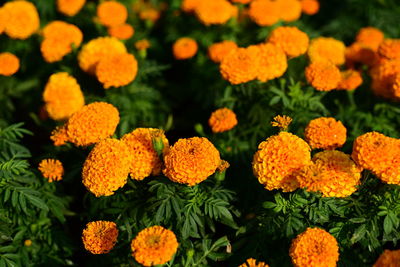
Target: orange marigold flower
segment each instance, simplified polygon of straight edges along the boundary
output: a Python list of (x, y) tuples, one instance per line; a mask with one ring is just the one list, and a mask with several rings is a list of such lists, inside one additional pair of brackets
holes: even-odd
[(132, 254), (136, 261), (141, 264), (145, 266), (152, 266), (166, 263), (171, 260), (173, 256), (176, 252), (178, 248), (178, 244), (177, 239), (175, 235), (172, 231), (165, 228), (161, 226), (153, 226), (144, 229), (138, 233), (136, 237), (132, 240), (131, 244)]
[(278, 3), (280, 11), (279, 10), (280, 16), (278, 17), (284, 21), (288, 22), (292, 22), (297, 20), (300, 18), (302, 11), (302, 6), (299, 0), (276, 0)]
[(117, 240), (118, 236), (118, 230), (116, 225), (114, 222), (106, 221), (93, 221), (88, 223), (87, 223), (86, 227), (83, 231), (82, 235), (82, 239), (85, 249), (94, 254), (104, 254), (109, 252), (114, 246)]
[(342, 71), (341, 74), (341, 80), (338, 85), (337, 89), (346, 90), (353, 90), (359, 87), (362, 83), (363, 82), (362, 77), (360, 72), (352, 69), (348, 69), (350, 70)]
[(172, 48), (175, 59), (182, 60), (191, 58), (195, 56), (197, 52), (198, 48), (197, 42), (194, 39), (186, 37), (184, 37), (175, 41)]
[(135, 48), (140, 51), (143, 50), (148, 50), (146, 49), (150, 48), (150, 42), (146, 39), (141, 39), (143, 40), (136, 41), (135, 44)]
[(263, 262), (258, 262), (254, 259), (252, 258), (248, 258), (246, 262), (240, 265), (239, 267), (269, 267), (269, 265)]
[(400, 73), (400, 59), (394, 60), (385, 59), (381, 59), (378, 64), (377, 64), (371, 69), (370, 74), (372, 78), (372, 83), (371, 87), (373, 91), (376, 95), (381, 96), (387, 98), (393, 98), (392, 90), (393, 82), (393, 78), (396, 74)]
[(27, 39), (39, 29), (40, 23), (38, 12), (34, 4), (30, 2), (23, 0), (14, 0), (16, 1), (11, 1), (4, 4), (3, 9), (7, 15), (7, 21), (6, 26), (4, 30), (6, 34), (10, 37), (14, 39)]
[(57, 0), (57, 10), (61, 13), (67, 16), (74, 16), (81, 10), (84, 5), (86, 1), (87, 0)]
[[(265, 43), (249, 47), (249, 49), (255, 49), (258, 53), (259, 60), (257, 80), (264, 82), (280, 77), (284, 74), (288, 67), (287, 63), (287, 59), (286, 55), (282, 49), (270, 43)], [(252, 64), (257, 65), (257, 62)]]
[(221, 42), (215, 43), (208, 47), (208, 55), (212, 61), (216, 63), (220, 63), (226, 55), (227, 55), (235, 49), (239, 47), (237, 45), (234, 41), (226, 40)]
[(96, 144), (89, 154), (83, 166), (82, 173), (82, 181), (86, 188), (97, 197), (102, 196), (108, 196), (113, 195), (116, 190), (124, 186), (126, 183), (133, 159), (131, 152), (125, 142), (114, 139), (106, 139)]
[(328, 62), (332, 63), (336, 65), (342, 65), (345, 61), (345, 51), (346, 47), (342, 42), (333, 38), (319, 37), (320, 38), (313, 39), (310, 44), (308, 50), (308, 55), (312, 63), (314, 62), (321, 61)]
[(43, 159), (39, 164), (38, 170), (39, 168), (39, 170), (46, 179), (50, 182), (62, 180), (62, 177), (64, 173), (64, 169), (62, 164), (59, 160), (51, 159)]
[(45, 103), (45, 108), (50, 117), (55, 120), (63, 120), (67, 119), (74, 113), (84, 106), (84, 97), (80, 87), (75, 78), (71, 76), (65, 72), (62, 72), (51, 75), (45, 87), (43, 94), (43, 99)]
[(384, 251), (377, 260), (373, 266), (374, 267), (399, 267), (400, 265), (400, 249), (398, 250), (384, 250)]
[(0, 75), (6, 76), (10, 76), (14, 74), (18, 71), (20, 66), (20, 62), (18, 58), (14, 54), (7, 52), (2, 52), (4, 53), (0, 53)]
[(148, 20), (154, 22), (156, 22), (160, 17), (161, 16), (160, 11), (154, 8), (149, 7), (144, 9), (139, 12), (139, 18), (142, 20)]
[(291, 123), (292, 122), (292, 118), (288, 116), (284, 115), (283, 116), (279, 115), (278, 115), (274, 117), (272, 122), (271, 123), (272, 126), (274, 127), (278, 127), (282, 130), (286, 130)]
[(393, 92), (391, 92), (395, 98), (400, 99), (400, 73), (397, 73), (397, 74), (393, 76), (392, 80), (392, 84), (391, 91)]
[(179, 139), (169, 150), (164, 156), (165, 167), (163, 173), (172, 181), (193, 186), (205, 180), (215, 172), (221, 161), (219, 152), (211, 142), (206, 138), (192, 137), (194, 138), (189, 138)]
[[(59, 146), (63, 145), (67, 143), (69, 139), (68, 138), (67, 129), (66, 125), (62, 125), (55, 128), (56, 129), (52, 131), (50, 139), (52, 140), (55, 146)], [(47, 116), (47, 113), (46, 114)]]
[(307, 51), (309, 43), (309, 39), (307, 34), (299, 30), (297, 27), (282, 26), (273, 30), (270, 35), (268, 41), (269, 42), (281, 48), (285, 53), (289, 57), (297, 57), (303, 54)]
[(318, 0), (301, 0), (300, 2), (301, 4), (303, 14), (304, 13), (308, 15), (313, 15), (319, 12), (320, 5)]
[(362, 44), (358, 43), (353, 43), (353, 44), (346, 48), (345, 55), (346, 60), (346, 64), (349, 68), (353, 68), (355, 63), (361, 63), (366, 65), (371, 66), (375, 65), (379, 60), (379, 56), (377, 52), (376, 52), (370, 48)]
[(322, 91), (329, 91), (337, 88), (339, 83), (342, 78), (339, 68), (328, 62), (319, 61), (312, 63), (305, 69), (305, 75), (308, 82), (317, 90)]
[(194, 11), (197, 6), (203, 1), (201, 0), (183, 0), (181, 5), (181, 9), (185, 12), (189, 13)]
[(297, 236), (292, 242), (290, 249), (290, 256), (295, 267), (317, 267), (321, 266), (334, 267), (339, 259), (339, 249), (337, 241), (333, 236), (326, 231), (322, 229), (318, 228), (307, 228), (307, 230)]
[(78, 56), (79, 65), (82, 70), (91, 74), (95, 74), (96, 67), (99, 61), (103, 58), (110, 55), (116, 54), (127, 53), (127, 49), (123, 43), (117, 39), (113, 37), (100, 37), (90, 41), (83, 46)]
[(2, 7), (0, 7), (0, 34), (3, 33), (8, 22), (8, 14), (4, 8)]
[(382, 42), (384, 38), (384, 34), (378, 29), (373, 27), (366, 27), (361, 29), (360, 29), (356, 37), (356, 42), (373, 50), (373, 51), (377, 51), (379, 46)]
[(218, 24), (222, 24), (226, 23), (229, 19), (233, 17), (235, 13), (235, 9), (233, 5), (229, 1), (225, 0), (201, 0), (195, 7), (194, 11), (199, 20), (205, 25)]
[(308, 143), (312, 149), (335, 149), (343, 146), (346, 141), (346, 137), (347, 131), (341, 121), (337, 121), (333, 118), (327, 117), (322, 117), (311, 120), (305, 129), (305, 139)]
[(388, 59), (400, 59), (400, 39), (385, 39), (379, 46), (378, 53), (383, 57), (384, 57)]
[(124, 24), (127, 19), (128, 15), (128, 12), (126, 7), (122, 4), (116, 1), (105, 1), (101, 3), (100, 3), (97, 8), (97, 16), (101, 24), (108, 27), (113, 26)]
[(108, 28), (108, 34), (113, 37), (117, 38), (121, 40), (126, 40), (131, 38), (134, 34), (134, 28), (129, 24), (125, 24), (127, 23), (115, 26), (110, 26), (112, 27)]
[[(153, 135), (161, 130), (157, 129), (151, 128), (138, 128), (130, 133), (124, 135), (121, 140), (126, 143), (133, 158), (130, 164), (130, 178), (137, 180), (142, 180), (147, 177), (151, 175), (157, 175), (161, 173), (162, 166), (162, 162), (153, 146)], [(162, 141), (163, 145), (163, 153), (166, 153), (169, 147), (169, 143), (163, 132), (160, 137)]]
[(324, 197), (345, 197), (349, 196), (357, 190), (356, 186), (359, 185), (360, 181), (362, 168), (358, 167), (351, 159), (350, 156), (340, 151), (332, 150), (329, 150), (321, 152), (314, 155), (312, 160), (313, 164), (305, 166), (298, 171), (297, 171), (295, 175), (300, 187), (303, 188), (310, 192), (321, 192)]
[(238, 121), (237, 120), (236, 115), (231, 109), (225, 108), (220, 108), (213, 112), (212, 113), (208, 121), (208, 123), (211, 128), (212, 132), (217, 133), (228, 131), (230, 130), (237, 125)]
[(304, 140), (288, 132), (280, 132), (278, 135), (272, 136), (259, 144), (258, 149), (253, 158), (253, 174), (257, 177), (259, 182), (264, 185), (267, 190), (279, 189), (283, 189), (284, 192), (290, 192), (295, 190), (299, 187), (293, 173), (303, 167), (303, 166), (311, 163), (310, 147)]
[(254, 22), (260, 26), (270, 26), (278, 22), (281, 17), (281, 9), (279, 4), (278, 1), (266, 0), (253, 0), (250, 5), (248, 13), (250, 17)]

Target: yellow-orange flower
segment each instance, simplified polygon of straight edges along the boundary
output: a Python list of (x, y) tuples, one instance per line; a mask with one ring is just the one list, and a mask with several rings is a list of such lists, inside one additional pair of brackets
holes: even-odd
[(125, 24), (127, 23), (115, 26), (110, 26), (112, 27), (108, 28), (108, 34), (111, 36), (121, 40), (126, 40), (130, 38), (134, 35), (134, 28), (129, 24)]
[(194, 138), (189, 138), (179, 139), (169, 150), (164, 156), (165, 167), (163, 173), (170, 179), (175, 182), (186, 184), (192, 186), (197, 184), (205, 180), (215, 172), (221, 161), (219, 152), (211, 142), (206, 138), (192, 137)]
[(293, 173), (302, 167), (311, 163), (310, 147), (304, 140), (288, 132), (280, 132), (278, 135), (272, 136), (259, 144), (258, 149), (253, 158), (253, 174), (257, 177), (259, 182), (264, 185), (267, 190), (281, 189), (285, 192), (293, 191), (299, 187)]
[(378, 29), (373, 27), (366, 27), (361, 29), (360, 29), (356, 37), (356, 42), (373, 50), (373, 51), (377, 51), (379, 46), (382, 42), (384, 38), (384, 34)]
[(221, 42), (215, 43), (208, 47), (208, 55), (213, 62), (218, 63), (222, 62), (223, 58), (235, 49), (239, 47), (237, 45), (234, 41), (226, 40)]
[(161, 16), (160, 11), (154, 8), (150, 7), (144, 9), (139, 12), (139, 18), (142, 20), (148, 20), (154, 22), (156, 22), (160, 17)]
[(39, 170), (46, 179), (50, 182), (62, 180), (62, 177), (64, 173), (64, 169), (62, 164), (59, 160), (51, 159), (43, 159), (39, 164), (38, 170), (39, 168)]
[(97, 16), (99, 21), (102, 25), (107, 26), (107, 27), (120, 25), (125, 23), (127, 19), (128, 15), (128, 12), (126, 7), (122, 4), (116, 1), (105, 1), (101, 3), (100, 3), (97, 8)]
[(337, 88), (339, 83), (342, 78), (339, 68), (328, 62), (319, 61), (312, 63), (306, 67), (305, 74), (307, 80), (316, 90), (323, 91), (329, 91)]
[(302, 6), (299, 0), (276, 0), (279, 6), (279, 17), (284, 21), (288, 22), (292, 22), (297, 20), (300, 18), (302, 11)]
[(339, 258), (339, 249), (337, 241), (333, 236), (324, 230), (319, 228), (307, 228), (307, 230), (297, 236), (292, 242), (290, 249), (290, 256), (295, 267), (335, 267)]
[(67, 16), (74, 16), (81, 10), (84, 5), (86, 1), (87, 0), (57, 0), (57, 10), (61, 13)]
[[(257, 80), (264, 82), (280, 77), (284, 74), (288, 67), (286, 55), (282, 49), (273, 44), (269, 43), (264, 43), (256, 46), (249, 47), (249, 49), (255, 49), (258, 53), (258, 58), (259, 62)], [(256, 62), (252, 63), (257, 66)]]
[(237, 125), (238, 121), (237, 120), (236, 115), (231, 109), (225, 108), (220, 108), (213, 112), (212, 113), (208, 121), (208, 123), (211, 128), (212, 132), (217, 133), (224, 132), (230, 130)]
[(286, 130), (291, 123), (292, 122), (292, 118), (288, 116), (284, 115), (278, 115), (274, 117), (272, 122), (271, 123), (272, 126), (274, 127), (278, 127), (282, 130)]
[(308, 54), (311, 62), (321, 62), (319, 61), (329, 62), (336, 65), (342, 65), (345, 61), (345, 51), (346, 47), (342, 42), (333, 38), (319, 37), (320, 38), (313, 39), (309, 45)]
[(307, 51), (309, 43), (309, 39), (306, 33), (301, 31), (296, 27), (282, 26), (273, 30), (270, 35), (268, 41), (273, 44), (281, 48), (285, 53), (289, 57), (297, 57), (303, 54)]
[(166, 263), (171, 260), (173, 256), (176, 252), (178, 248), (178, 244), (177, 239), (175, 235), (172, 231), (165, 228), (161, 226), (153, 226), (144, 229), (138, 233), (136, 237), (132, 240), (131, 245), (132, 254), (136, 261), (141, 264), (145, 266), (152, 266)]
[(117, 54), (126, 53), (127, 49), (123, 43), (117, 39), (113, 37), (100, 37), (90, 41), (83, 46), (78, 56), (79, 65), (82, 70), (91, 74), (95, 74), (96, 67), (99, 61), (103, 58), (110, 55)]
[(84, 97), (79, 85), (74, 77), (65, 72), (62, 72), (51, 75), (45, 87), (43, 94), (43, 100), (45, 103), (45, 108), (48, 114), (52, 119), (57, 120), (63, 120), (67, 119), (74, 113), (84, 106)]
[(0, 75), (6, 76), (10, 76), (14, 74), (18, 71), (20, 66), (20, 62), (18, 58), (14, 54), (7, 52), (2, 52), (4, 53), (0, 53)]
[(83, 231), (82, 235), (82, 239), (85, 249), (94, 254), (104, 254), (109, 252), (114, 246), (117, 240), (118, 236), (118, 230), (116, 225), (114, 222), (106, 221), (93, 221), (88, 223)]
[[(138, 128), (130, 133), (124, 135), (121, 140), (126, 143), (133, 158), (130, 169), (130, 178), (137, 180), (142, 180), (147, 177), (151, 175), (157, 175), (161, 173), (162, 166), (162, 162), (153, 146), (153, 139), (155, 134), (162, 130), (151, 128)], [(160, 137), (163, 144), (163, 153), (166, 153), (169, 148), (169, 143), (163, 132), (161, 133)]]
[(254, 22), (260, 26), (270, 26), (278, 22), (281, 16), (281, 9), (279, 4), (278, 1), (266, 0), (253, 0), (250, 5), (248, 13), (250, 17)]
[(376, 95), (381, 96), (387, 98), (392, 98), (393, 96), (392, 92), (393, 78), (396, 74), (400, 73), (400, 59), (394, 60), (385, 59), (381, 59), (378, 64), (377, 64), (371, 69), (370, 74), (372, 78), (372, 83), (371, 87), (373, 91)]
[(226, 23), (229, 19), (233, 17), (235, 13), (235, 9), (233, 5), (229, 1), (225, 0), (201, 0), (195, 7), (194, 11), (197, 17), (202, 23), (206, 25), (217, 24), (222, 24)]
[(182, 60), (191, 58), (195, 56), (197, 52), (198, 48), (197, 42), (194, 39), (186, 37), (184, 37), (175, 41), (172, 48), (175, 59)]
[(258, 262), (254, 259), (252, 258), (248, 258), (246, 262), (240, 265), (239, 267), (269, 267), (269, 265), (263, 262)]
[(6, 14), (7, 18), (7, 22), (4, 31), (8, 36), (14, 39), (27, 39), (39, 29), (40, 23), (38, 12), (34, 4), (30, 2), (23, 0), (14, 0), (16, 1), (11, 1), (4, 4), (3, 9)]
[(342, 71), (341, 74), (341, 80), (338, 85), (337, 89), (346, 90), (353, 90), (359, 87), (362, 83), (363, 82), (362, 77), (360, 72), (352, 69), (348, 69), (350, 70)]
[(400, 265), (400, 250), (384, 250), (384, 251), (377, 260), (373, 266), (374, 267), (399, 267)]
[(321, 118), (314, 119), (310, 121), (305, 130), (305, 139), (308, 143), (312, 149), (335, 149), (341, 147), (346, 141), (346, 137), (347, 131), (341, 121), (337, 121), (333, 118), (327, 117), (319, 117)]
[(308, 15), (313, 15), (319, 12), (320, 5), (318, 0), (301, 0), (300, 3), (301, 1), (302, 12)]
[(122, 141), (114, 139), (106, 139), (96, 144), (89, 154), (83, 166), (82, 173), (82, 181), (86, 188), (97, 197), (102, 196), (108, 196), (113, 195), (116, 190), (122, 187), (126, 184), (131, 165), (133, 158), (127, 145)]
[(385, 39), (379, 46), (378, 53), (383, 57), (384, 57), (388, 59), (400, 59), (400, 39)]
[(181, 9), (185, 12), (190, 13), (188, 12), (193, 12), (195, 9), (203, 0), (183, 0), (181, 5)]
[(147, 50), (150, 46), (150, 42), (146, 39), (141, 39), (143, 40), (136, 41), (135, 44), (134, 43), (136, 49), (140, 51), (145, 50)]

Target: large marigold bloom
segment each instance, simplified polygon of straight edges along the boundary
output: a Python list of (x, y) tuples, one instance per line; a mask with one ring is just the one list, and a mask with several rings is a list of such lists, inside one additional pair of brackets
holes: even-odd
[(313, 15), (319, 12), (320, 5), (318, 0), (301, 0), (300, 2), (301, 4), (303, 14), (304, 13), (308, 15)]
[(20, 64), (18, 57), (11, 53), (7, 52), (2, 52), (4, 53), (0, 53), (0, 75), (6, 76), (10, 76), (14, 74), (19, 70)]
[(116, 225), (114, 222), (106, 221), (93, 221), (88, 223), (83, 231), (82, 235), (82, 239), (85, 249), (94, 254), (104, 254), (109, 252), (114, 246), (117, 240), (118, 236), (118, 230)]
[(383, 57), (384, 57), (388, 59), (400, 59), (400, 39), (385, 39), (379, 46), (378, 53)]
[(259, 144), (258, 149), (253, 158), (253, 174), (257, 177), (259, 182), (264, 185), (267, 190), (281, 189), (285, 192), (293, 191), (299, 187), (293, 173), (302, 167), (311, 163), (310, 147), (304, 140), (288, 132), (280, 132), (278, 135), (272, 136)]
[[(130, 178), (137, 180), (142, 180), (147, 177), (151, 175), (157, 175), (161, 173), (162, 166), (162, 162), (153, 146), (153, 141), (154, 135), (158, 134), (161, 131), (159, 129), (149, 128), (138, 128), (130, 133), (124, 135), (121, 140), (126, 143), (130, 151), (130, 154), (134, 157), (131, 163), (130, 174)], [(167, 139), (163, 133), (158, 137), (162, 139), (163, 147), (163, 153), (166, 153), (169, 147), (169, 143)]]
[(223, 78), (228, 81), (232, 84), (236, 84), (245, 83), (255, 79), (259, 73), (259, 49), (243, 48), (239, 48), (234, 50), (225, 57), (222, 61), (220, 65), (220, 72)]
[(347, 131), (341, 121), (337, 121), (333, 118), (325, 117), (321, 117), (310, 121), (305, 130), (305, 139), (308, 143), (312, 149), (335, 149), (343, 146), (346, 141), (346, 135)]
[(211, 128), (212, 132), (217, 133), (224, 132), (230, 130), (237, 125), (238, 121), (237, 120), (236, 115), (231, 109), (225, 108), (220, 108), (213, 112), (212, 113), (208, 121), (208, 123)]
[(45, 103), (45, 108), (50, 117), (55, 120), (63, 120), (67, 119), (74, 113), (84, 106), (84, 97), (80, 87), (75, 78), (71, 76), (65, 72), (62, 72), (51, 75), (45, 87), (43, 94), (43, 99)]
[[(274, 79), (280, 77), (284, 74), (288, 67), (286, 55), (282, 49), (273, 44), (269, 43), (264, 43), (258, 45), (249, 47), (249, 49), (255, 49), (258, 53), (259, 60), (258, 71), (257, 79), (263, 82)], [(257, 65), (256, 62), (252, 64)]]
[(64, 173), (64, 169), (62, 164), (59, 160), (51, 159), (43, 159), (39, 164), (38, 170), (39, 168), (39, 170), (46, 179), (50, 182), (62, 180), (62, 177)]
[(318, 61), (313, 63), (306, 67), (305, 74), (307, 80), (311, 85), (313, 87), (317, 90), (322, 91), (329, 91), (337, 88), (339, 83), (342, 78), (339, 68), (332, 64), (328, 62), (322, 62)]
[(247, 259), (245, 263), (242, 264), (238, 267), (269, 267), (269, 265), (263, 262), (258, 262), (254, 259), (252, 258), (248, 258), (250, 259)]
[(172, 48), (175, 59), (182, 60), (191, 58), (195, 56), (197, 52), (198, 48), (197, 42), (194, 39), (186, 37), (184, 37), (175, 41)]
[(393, 78), (396, 74), (400, 73), (400, 59), (394, 60), (385, 59), (381, 59), (378, 64), (377, 64), (371, 69), (370, 74), (372, 78), (372, 83), (371, 87), (374, 93), (379, 96), (387, 98), (393, 98), (392, 92)]
[(337, 262), (339, 258), (339, 249), (337, 241), (333, 236), (326, 231), (322, 229), (318, 228), (307, 228), (307, 230), (297, 236), (292, 242), (290, 249), (290, 256), (295, 267), (335, 267)]
[(285, 26), (281, 26), (273, 30), (270, 35), (268, 41), (269, 42), (279, 47), (284, 51), (287, 56), (292, 58), (297, 57), (303, 54), (307, 51), (309, 43), (309, 39), (307, 34), (301, 31), (296, 27)]
[(164, 156), (165, 167), (163, 172), (167, 177), (173, 181), (191, 186), (195, 185), (205, 180), (215, 172), (221, 161), (219, 152), (211, 142), (206, 138), (193, 137), (192, 138), (179, 139), (169, 150)]
[(34, 4), (30, 2), (22, 0), (18, 0), (14, 1), (11, 1), (4, 4), (3, 9), (7, 14), (7, 21), (5, 29), (5, 33), (10, 37), (14, 39), (26, 39), (36, 32), (39, 29), (40, 23), (38, 12)]
[(250, 17), (254, 22), (260, 26), (270, 26), (278, 22), (281, 17), (281, 9), (279, 4), (278, 1), (266, 0), (253, 0), (250, 5), (248, 13)]
[(384, 250), (384, 251), (379, 257), (373, 266), (374, 267), (400, 267), (400, 250)]
[(310, 44), (308, 50), (308, 55), (311, 62), (317, 62), (323, 61), (332, 63), (336, 65), (342, 65), (345, 61), (345, 52), (346, 48), (343, 42), (340, 41), (333, 38), (319, 37), (320, 38), (313, 39)]
[(116, 190), (122, 187), (126, 184), (131, 165), (133, 158), (128, 147), (125, 142), (114, 139), (106, 139), (96, 144), (88, 156), (83, 166), (82, 173), (82, 181), (86, 188), (97, 197), (102, 196), (108, 196), (113, 195)]
[(126, 53), (127, 49), (123, 43), (117, 39), (113, 37), (100, 37), (90, 41), (83, 46), (78, 56), (79, 65), (82, 70), (91, 74), (95, 74), (96, 67), (99, 61), (103, 58), (110, 55), (117, 54)]
[(288, 22), (292, 22), (298, 20), (300, 17), (302, 12), (302, 8), (301, 4), (299, 0), (276, 0), (278, 3), (280, 11), (279, 14), (281, 15), (278, 17), (284, 21)]
[(86, 1), (87, 0), (57, 0), (57, 10), (61, 13), (67, 16), (74, 16), (81, 10), (84, 5)]
[(113, 26), (124, 24), (127, 19), (128, 15), (128, 12), (126, 7), (122, 4), (116, 1), (105, 1), (101, 3), (100, 3), (97, 8), (97, 15), (99, 22), (103, 25), (108, 27)]
[(177, 239), (175, 235), (172, 231), (165, 228), (161, 226), (153, 226), (144, 229), (138, 233), (136, 237), (132, 240), (131, 244), (132, 254), (136, 261), (141, 264), (145, 266), (152, 266), (166, 263), (171, 260), (173, 256), (176, 252), (178, 248), (178, 244)]
[(368, 47), (374, 51), (377, 51), (379, 46), (382, 42), (384, 38), (384, 34), (378, 29), (373, 27), (367, 27), (360, 29), (356, 37), (356, 42), (365, 46)]
[(362, 83), (363, 82), (362, 77), (360, 72), (352, 69), (348, 69), (350, 70), (341, 71), (341, 80), (338, 85), (337, 89), (346, 90), (353, 90), (359, 87)]
[(108, 32), (110, 36), (117, 38), (121, 40), (127, 40), (131, 38), (134, 34), (134, 28), (129, 24), (125, 24), (127, 23), (119, 25), (110, 27), (109, 29), (108, 27)]
[(215, 43), (208, 47), (208, 55), (213, 62), (218, 63), (222, 62), (223, 58), (235, 49), (238, 48), (237, 44), (233, 41), (228, 40), (216, 43)]

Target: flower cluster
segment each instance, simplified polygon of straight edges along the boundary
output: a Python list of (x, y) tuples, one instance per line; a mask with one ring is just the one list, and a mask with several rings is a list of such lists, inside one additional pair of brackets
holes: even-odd
[(114, 246), (117, 240), (118, 236), (118, 230), (116, 225), (114, 222), (106, 221), (93, 221), (88, 223), (82, 233), (82, 239), (85, 249), (94, 254), (104, 254), (109, 252)]

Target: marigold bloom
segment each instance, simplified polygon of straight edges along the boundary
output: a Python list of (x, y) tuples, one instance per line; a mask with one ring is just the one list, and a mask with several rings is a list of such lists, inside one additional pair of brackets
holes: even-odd
[(65, 72), (62, 72), (51, 75), (45, 87), (43, 94), (43, 99), (45, 103), (45, 108), (50, 117), (55, 120), (63, 120), (67, 119), (74, 113), (84, 106), (84, 97), (79, 85), (74, 77)]
[(400, 59), (400, 39), (385, 39), (379, 46), (378, 53), (383, 57), (384, 57), (388, 59)]
[(160, 11), (154, 8), (150, 7), (144, 9), (139, 12), (139, 18), (142, 20), (148, 20), (154, 22), (155, 22), (159, 19), (161, 15)]
[(175, 59), (182, 60), (191, 58), (195, 56), (197, 52), (198, 48), (197, 42), (194, 39), (186, 37), (184, 37), (175, 41), (172, 48)]
[(4, 31), (8, 36), (14, 39), (27, 39), (39, 29), (40, 23), (38, 12), (34, 4), (30, 2), (23, 0), (14, 0), (16, 1), (11, 1), (4, 4), (3, 9), (7, 15), (7, 22)]
[[(67, 143), (69, 139), (68, 140), (67, 128), (65, 124), (57, 127), (52, 131), (50, 139), (52, 140), (55, 146), (59, 146), (63, 145)], [(47, 116), (48, 116), (47, 112), (46, 115)]]
[(93, 221), (88, 223), (83, 231), (82, 235), (82, 239), (85, 249), (94, 254), (104, 254), (109, 252), (114, 246), (117, 240), (118, 236), (118, 230), (116, 225), (114, 222), (106, 221)]
[(193, 186), (205, 180), (215, 172), (221, 161), (219, 152), (211, 142), (206, 138), (192, 137), (194, 138), (189, 138), (179, 139), (169, 150), (164, 156), (164, 162), (165, 166), (163, 173), (172, 181)]
[(373, 27), (366, 27), (361, 29), (360, 29), (356, 37), (356, 42), (373, 50), (373, 51), (377, 51), (379, 46), (382, 42), (384, 38), (384, 34), (378, 29)]
[(281, 189), (285, 192), (291, 192), (298, 188), (298, 184), (295, 178), (292, 174), (303, 166), (311, 163), (310, 147), (304, 140), (288, 132), (280, 132), (278, 135), (272, 136), (259, 144), (258, 149), (253, 158), (253, 174), (257, 177), (259, 182), (264, 185), (267, 190)]
[(8, 22), (8, 14), (4, 8), (2, 7), (0, 7), (0, 34), (3, 33)]
[(32, 241), (29, 239), (28, 239), (24, 241), (24, 245), (28, 247), (30, 247), (32, 245)]
[(95, 74), (96, 67), (99, 61), (106, 56), (117, 54), (126, 53), (127, 49), (123, 43), (117, 39), (113, 37), (100, 37), (90, 41), (83, 46), (78, 56), (79, 65), (82, 70), (91, 74)]
[(136, 41), (135, 44), (134, 43), (136, 49), (140, 51), (144, 50), (148, 50), (146, 49), (150, 48), (150, 42), (146, 39), (141, 39), (143, 40)]
[(2, 52), (4, 53), (0, 53), (0, 75), (6, 76), (10, 76), (14, 74), (18, 71), (20, 66), (20, 62), (18, 58), (14, 54), (7, 52)]
[(341, 80), (338, 85), (337, 89), (346, 90), (353, 90), (359, 87), (362, 83), (363, 82), (362, 77), (360, 72), (352, 69), (348, 69), (350, 70), (342, 71), (341, 72), (341, 76), (342, 76)]
[(341, 147), (346, 141), (346, 137), (347, 131), (341, 121), (337, 121), (333, 118), (325, 117), (321, 117), (316, 119), (311, 120), (305, 129), (305, 139), (308, 143), (312, 149), (335, 149)]
[(108, 29), (108, 34), (111, 36), (121, 40), (127, 40), (131, 38), (134, 34), (134, 28), (129, 24), (120, 24), (122, 25), (112, 26), (109, 28)]
[(196, 7), (200, 4), (202, 0), (183, 0), (181, 5), (181, 9), (185, 12), (189, 13), (194, 11)]
[(297, 236), (292, 242), (290, 249), (290, 256), (295, 267), (319, 267), (321, 266), (332, 267), (336, 266), (336, 264), (339, 258), (339, 249), (337, 241), (333, 236), (326, 231), (322, 229), (318, 228), (307, 228), (307, 230)]
[(297, 20), (300, 18), (302, 11), (302, 6), (299, 0), (276, 0), (278, 3), (280, 11), (279, 10), (280, 16), (278, 17), (284, 21), (288, 22), (292, 22)]
[(57, 0), (57, 10), (61, 13), (67, 16), (74, 16), (81, 10), (84, 5), (86, 1), (87, 0)]
[(126, 7), (122, 4), (116, 1), (105, 1), (101, 3), (100, 3), (97, 8), (97, 15), (99, 22), (103, 25), (108, 27), (113, 26), (124, 24), (127, 19), (128, 15), (128, 12)]
[(166, 263), (171, 260), (173, 256), (176, 252), (178, 248), (178, 244), (177, 239), (175, 235), (172, 231), (165, 228), (161, 226), (153, 226), (144, 229), (138, 233), (136, 237), (132, 240), (131, 244), (132, 254), (136, 261), (141, 264), (145, 266), (152, 266)]
[[(257, 80), (264, 82), (280, 77), (284, 74), (287, 69), (287, 59), (286, 55), (282, 49), (270, 43), (264, 43), (258, 45), (249, 47), (249, 49), (255, 49), (258, 53), (259, 60)], [(257, 63), (255, 62), (252, 64), (257, 65)]]
[(64, 169), (62, 164), (59, 160), (51, 159), (43, 159), (39, 164), (38, 170), (39, 168), (39, 170), (46, 179), (50, 182), (62, 180), (62, 177), (64, 173)]
[(270, 35), (268, 41), (273, 44), (282, 49), (288, 57), (297, 57), (303, 54), (307, 51), (309, 43), (309, 39), (306, 33), (301, 31), (296, 27), (282, 26), (273, 30)]
[(250, 17), (254, 22), (260, 26), (270, 26), (278, 22), (281, 17), (281, 9), (279, 4), (278, 1), (266, 0), (253, 0), (250, 5), (248, 13)]
[(291, 123), (292, 122), (292, 118), (289, 118), (291, 117), (285, 115), (281, 116), (282, 115), (278, 115), (274, 117), (272, 122), (271, 123), (272, 126), (274, 127), (278, 127), (282, 130), (286, 130)]
[(319, 12), (320, 5), (318, 0), (301, 0), (300, 2), (301, 4), (303, 14), (304, 13), (308, 15), (313, 15)]
[(208, 47), (208, 55), (213, 62), (218, 63), (222, 62), (223, 58), (235, 49), (239, 47), (237, 45), (234, 41), (226, 40), (221, 42), (215, 43)]
[(228, 131), (230, 130), (237, 125), (238, 121), (237, 120), (236, 115), (231, 109), (225, 108), (220, 108), (213, 112), (212, 113), (208, 121), (208, 123), (212, 131), (212, 132), (217, 133)]
[(269, 265), (263, 262), (259, 262), (257, 263), (255, 259), (251, 258), (248, 258), (246, 262), (240, 265), (239, 267), (269, 267)]
[(399, 267), (400, 265), (400, 250), (384, 250), (384, 251), (379, 257), (373, 266), (374, 267)]
[(345, 61), (345, 51), (346, 47), (342, 42), (333, 38), (319, 37), (320, 38), (313, 39), (309, 45), (308, 54), (311, 62), (323, 61), (332, 63), (336, 65), (342, 65)]
[(226, 23), (229, 19), (233, 17), (235, 13), (235, 9), (233, 5), (229, 1), (225, 0), (201, 0), (195, 7), (194, 11), (198, 19), (205, 25), (218, 24), (222, 24)]
[(313, 63), (306, 67), (305, 74), (307, 80), (311, 85), (313, 87), (317, 90), (322, 91), (329, 91), (337, 88), (339, 83), (342, 78), (339, 68), (328, 62), (324, 62), (318, 61)]
[(353, 44), (346, 48), (345, 55), (346, 60), (346, 64), (349, 68), (353, 68), (355, 63), (361, 63), (366, 65), (371, 66), (375, 65), (379, 60), (379, 54), (367, 46), (364, 45), (360, 43), (353, 43)]
[(370, 74), (372, 78), (372, 83), (371, 87), (373, 91), (376, 95), (381, 96), (387, 98), (393, 98), (392, 90), (393, 82), (393, 78), (396, 74), (400, 73), (400, 59), (394, 60), (385, 59), (381, 59), (378, 64), (377, 64), (371, 69)]

